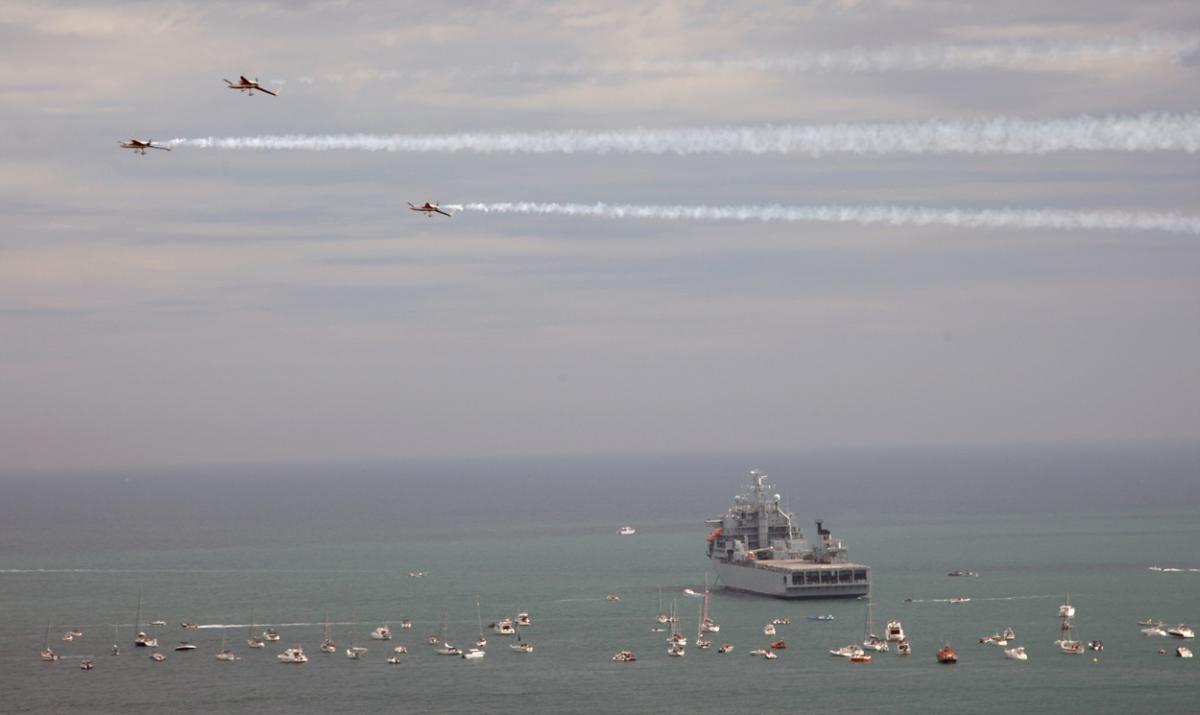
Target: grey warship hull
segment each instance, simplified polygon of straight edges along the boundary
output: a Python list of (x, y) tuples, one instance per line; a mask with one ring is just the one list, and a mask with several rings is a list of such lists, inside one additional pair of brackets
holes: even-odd
[(844, 545), (817, 521), (817, 540), (810, 546), (799, 528), (792, 524), (792, 515), (779, 507), (780, 496), (769, 494), (765, 473), (754, 470), (749, 473), (750, 489), (736, 497), (733, 507), (724, 515), (706, 522), (712, 529), (709, 534), (707, 552), (720, 584), (729, 589), (780, 598), (805, 599), (856, 598), (870, 593), (870, 566), (850, 562)]

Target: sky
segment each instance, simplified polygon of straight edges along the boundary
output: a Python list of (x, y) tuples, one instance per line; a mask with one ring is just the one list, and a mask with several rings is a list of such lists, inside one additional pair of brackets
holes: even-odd
[[(1196, 443), (1200, 435), (1200, 118), (1200, 7), (1188, 2), (760, 2), (526, 3), (10, 2), (0, 5), (0, 384), (0, 470), (448, 456), (610, 454), (922, 446)], [(762, 150), (706, 144), (713, 135), (778, 130), (852, 138), (850, 143)], [(849, 220), (759, 220), (763, 206), (848, 208)], [(863, 207), (923, 208), (938, 220), (861, 221)], [(547, 204), (660, 206), (635, 216), (543, 210)], [(410, 149), (315, 148), (329, 137), (361, 135)], [(680, 207), (751, 207), (742, 221), (661, 210)], [(432, 200), (464, 208), (451, 219), (412, 214), (405, 203)], [(172, 144), (173, 151), (138, 155), (117, 146), (130, 136)], [(245, 74), (280, 96), (242, 95), (221, 82)], [(702, 138), (687, 149), (650, 145), (679, 129)], [(266, 148), (206, 147), (204, 138), (253, 139)], [(463, 149), (466, 136), (513, 143), (506, 149)], [(616, 134), (637, 145), (599, 151), (594, 142)], [(1145, 216), (1168, 217), (1179, 230), (1145, 229)], [(471, 209), (522, 202), (535, 207), (523, 213)], [(1064, 212), (1085, 225), (1042, 220), (1040, 211)], [(305, 148), (271, 148), (278, 136), (298, 136)], [(993, 225), (961, 217), (1001, 211)], [(1010, 147), (1012, 121), (1029, 135)], [(1036, 212), (1022, 226), (1004, 212)]]

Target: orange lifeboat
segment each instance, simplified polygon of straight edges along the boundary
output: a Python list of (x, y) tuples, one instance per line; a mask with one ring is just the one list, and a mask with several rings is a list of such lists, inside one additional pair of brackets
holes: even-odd
[(955, 652), (947, 642), (937, 653), (937, 662), (944, 664), (953, 664), (957, 662), (957, 656)]
[(711, 542), (723, 534), (723, 527), (717, 527), (708, 534), (706, 538), (708, 542)]
[(770, 648), (778, 650), (782, 649), (786, 649), (785, 641), (782, 640), (771, 643)]

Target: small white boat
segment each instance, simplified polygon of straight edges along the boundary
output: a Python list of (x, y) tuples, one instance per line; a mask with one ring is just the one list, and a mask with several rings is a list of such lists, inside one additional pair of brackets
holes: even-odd
[(769, 623), (763, 626), (763, 631), (764, 635), (772, 636), (776, 634), (776, 629), (774, 624)]
[(151, 621), (149, 625), (159, 627), (163, 627), (167, 625), (167, 622), (164, 620), (155, 620)]
[(1193, 630), (1188, 625), (1180, 624), (1166, 629), (1167, 634), (1173, 637), (1185, 639), (1193, 639), (1195, 636)]
[(444, 614), (440, 632), (437, 640), (441, 643), (434, 648), (435, 654), (446, 656), (452, 656), (461, 655), (462, 651), (448, 642), (446, 638), (446, 618)]
[(1182, 658), (1193, 658), (1193, 652), (1189, 648), (1182, 646), (1176, 648), (1176, 656)]
[(1168, 636), (1168, 632), (1161, 627), (1150, 626), (1152, 627), (1145, 627), (1140, 630), (1141, 634), (1147, 636), (1161, 636), (1165, 637)]
[(248, 647), (256, 649), (265, 648), (265, 641), (260, 637), (254, 634), (255, 625), (254, 612), (252, 608), (250, 622), (248, 628), (247, 643)]
[(461, 653), (461, 658), (469, 660), (475, 660), (484, 658), (486, 654), (484, 650), (477, 648), (471, 648), (466, 651)]
[(149, 637), (146, 633), (139, 631), (135, 638), (135, 646), (154, 648), (158, 647), (158, 642), (156, 637)]
[(166, 656), (160, 652), (156, 650), (150, 654), (149, 658), (155, 662), (162, 662), (166, 660)]
[(526, 627), (531, 625), (531, 619), (528, 612), (518, 612), (514, 619), (516, 625)]
[(734, 645), (727, 643), (725, 643), (718, 647), (717, 651), (719, 654), (723, 654), (731, 652), (734, 650)]
[(968, 603), (972, 600), (968, 597), (959, 596), (950, 598), (948, 602), (952, 604), (963, 604)]
[(345, 654), (348, 659), (361, 659), (369, 650), (365, 647), (351, 645), (350, 647), (345, 650)]
[(905, 640), (905, 634), (901, 622), (897, 620), (893, 620), (888, 622), (886, 626), (886, 634), (885, 636), (887, 641), (898, 642)]
[(1138, 622), (1138, 626), (1148, 627), (1152, 627), (1161, 628), (1166, 624), (1162, 620), (1156, 619), (1149, 619), (1149, 618)]
[(182, 642), (174, 648), (175, 651), (180, 652), (192, 651), (197, 649), (197, 646), (188, 642)]
[(94, 664), (92, 660), (85, 659), (81, 661), (79, 666), (81, 670), (90, 670), (94, 668)]
[(615, 654), (611, 659), (615, 662), (632, 662), (636, 661), (636, 656), (632, 651), (622, 650)]
[(394, 665), (401, 664), (402, 660), (399, 656), (393, 656), (386, 659), (386, 663)]
[(231, 650), (225, 649), (218, 652), (215, 656), (217, 660), (230, 662), (239, 660), (239, 657)]
[(1068, 654), (1074, 654), (1081, 655), (1085, 653), (1086, 647), (1082, 642), (1074, 640), (1065, 639), (1056, 641), (1055, 643), (1059, 648), (1061, 652)]
[(400, 654), (405, 654), (408, 652), (406, 646), (402, 645), (398, 645), (393, 648), (393, 652)]
[(375, 640), (391, 640), (391, 632), (388, 625), (384, 623), (384, 625), (374, 629), (371, 633), (371, 638)]
[(62, 634), (61, 640), (65, 642), (70, 642), (74, 640), (75, 636), (74, 632), (69, 631)]
[(786, 625), (790, 624), (790, 617), (778, 617), (773, 619), (772, 619), (771, 623), (775, 625)]
[(1069, 601), (1069, 594), (1068, 592), (1063, 604), (1060, 604), (1058, 611), (1058, 616), (1061, 618), (1070, 618), (1074, 617), (1076, 611)]
[(764, 659), (771, 660), (778, 658), (777, 654), (772, 650), (767, 650), (762, 656)]
[(276, 656), (281, 663), (300, 664), (307, 663), (308, 659), (301, 646), (292, 646)]
[(262, 633), (263, 639), (269, 642), (275, 642), (280, 641), (281, 637), (276, 630), (272, 628), (269, 628)]
[(405, 618), (401, 620), (399, 624), (399, 628), (408, 630), (413, 628), (412, 623), (410, 619)]
[(889, 651), (889, 646), (886, 640), (874, 634), (870, 634), (863, 640), (863, 648), (879, 652), (885, 652)]
[(606, 596), (606, 600), (609, 601), (620, 601), (620, 596), (615, 594), (609, 594), (607, 595)]
[(1028, 657), (1023, 646), (1016, 646), (1018, 647), (1004, 649), (1004, 652), (1007, 658), (1022, 661), (1026, 661)]
[(847, 645), (834, 650), (830, 650), (829, 653), (834, 656), (848, 658), (855, 656), (860, 656), (864, 654), (864, 650), (860, 647), (853, 645)]
[(679, 645), (672, 645), (668, 647), (667, 655), (674, 657), (682, 657), (686, 655), (686, 651), (684, 647)]
[(636, 534), (636, 529), (631, 526), (623, 526), (616, 532), (620, 535), (626, 536)]
[(1010, 627), (1006, 627), (1001, 633), (1001, 636), (1006, 640), (1015, 640), (1016, 636), (1014, 629)]
[(494, 633), (501, 635), (511, 635), (515, 634), (515, 626), (513, 620), (505, 618), (490, 625)]
[(758, 656), (760, 657), (765, 655), (768, 651), (767, 649), (760, 648), (754, 649), (748, 652), (749, 655), (754, 656)]
[(979, 642), (982, 644), (994, 645), (1003, 647), (1008, 645), (1008, 640), (1001, 634), (993, 634), (991, 635), (979, 637)]
[(911, 654), (911, 643), (906, 639), (899, 642), (897, 646), (897, 655), (907, 655)]

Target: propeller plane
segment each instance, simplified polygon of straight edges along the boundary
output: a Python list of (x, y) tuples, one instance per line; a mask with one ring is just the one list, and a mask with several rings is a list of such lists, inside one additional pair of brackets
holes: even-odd
[(244, 92), (251, 96), (257, 91), (273, 96), (278, 96), (275, 92), (261, 87), (257, 78), (250, 80), (243, 75), (241, 75), (238, 82), (232, 82), (227, 79), (224, 80), (230, 89), (235, 89)]
[(435, 213), (450, 217), (453, 215), (441, 209), (438, 204), (433, 204), (428, 201), (419, 206), (413, 204), (409, 201), (408, 205), (410, 210), (425, 213), (427, 217), (431, 217)]
[(170, 147), (155, 145), (152, 140), (143, 141), (133, 138), (123, 142), (118, 142), (122, 148), (130, 149), (141, 155), (145, 155), (147, 149), (154, 149), (167, 151), (171, 151)]

